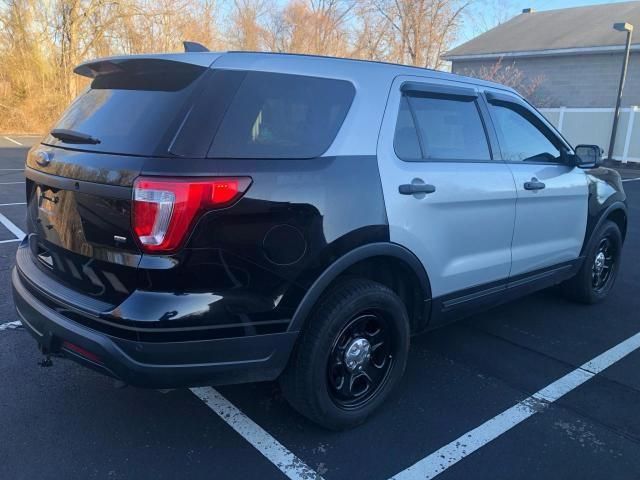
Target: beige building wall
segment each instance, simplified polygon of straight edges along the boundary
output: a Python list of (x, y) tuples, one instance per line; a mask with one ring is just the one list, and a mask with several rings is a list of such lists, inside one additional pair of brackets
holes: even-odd
[[(539, 106), (556, 107), (615, 107), (617, 93), (623, 58), (623, 53), (602, 53), (600, 54), (589, 54), (511, 58), (505, 57), (502, 61), (503, 65), (513, 64), (529, 79), (542, 77), (542, 84), (531, 101)], [(631, 53), (627, 80), (623, 100), (623, 106), (640, 105), (640, 52), (636, 51)], [(496, 59), (486, 59), (482, 60), (453, 60), (451, 72), (461, 74), (472, 74), (479, 71), (483, 66), (490, 67), (495, 64)]]

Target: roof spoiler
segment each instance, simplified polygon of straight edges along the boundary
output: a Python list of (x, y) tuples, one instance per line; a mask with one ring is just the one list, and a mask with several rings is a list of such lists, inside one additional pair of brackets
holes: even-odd
[(188, 41), (183, 41), (184, 50), (188, 53), (193, 52), (209, 52), (209, 49), (201, 44), (196, 42)]
[(209, 67), (220, 54), (200, 55), (197, 54), (193, 55), (189, 52), (187, 53), (147, 54), (118, 56), (98, 59), (85, 62), (77, 66), (74, 70), (75, 73), (89, 78), (97, 78), (98, 76), (125, 71), (131, 65), (145, 61), (156, 62), (162, 61), (169, 62), (185, 63), (205, 67)]
[(98, 60), (90, 62), (86, 62), (78, 66), (73, 70), (76, 74), (90, 78), (95, 78), (101, 75), (118, 72), (122, 70), (118, 65), (118, 61), (111, 61), (106, 59), (104, 60)]

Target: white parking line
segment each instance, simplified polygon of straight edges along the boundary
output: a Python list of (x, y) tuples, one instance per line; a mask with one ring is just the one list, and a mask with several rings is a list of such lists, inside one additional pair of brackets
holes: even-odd
[(640, 332), (603, 353), (514, 406), (503, 412), (476, 428), (466, 433), (393, 477), (394, 480), (432, 479), (482, 447), (487, 444), (573, 390), (636, 350), (640, 347)]
[(19, 184), (23, 184), (26, 182), (22, 181), (18, 181), (20, 182), (0, 182), (0, 185), (8, 185)]
[(272, 463), (288, 478), (298, 480), (322, 480), (321, 476), (307, 465), (258, 425), (244, 414), (217, 391), (209, 386), (190, 389), (194, 394), (203, 401), (222, 419)]
[(6, 240), (2, 240), (1, 239), (0, 244), (11, 243), (19, 242), (22, 240), (20, 239), (10, 239)]
[(8, 203), (0, 204), (0, 207), (8, 206), (21, 205), (26, 205), (26, 202), (16, 202), (12, 203)]
[(24, 168), (0, 168), (0, 171), (24, 171)]
[(17, 237), (18, 240), (22, 240), (26, 234), (18, 227), (13, 223), (5, 216), (0, 212), (0, 223), (6, 227), (13, 235)]
[(629, 182), (636, 181), (640, 181), (640, 177), (636, 178), (623, 179), (622, 182)]
[(23, 146), (23, 144), (7, 136), (2, 137), (9, 141), (19, 146)]
[(20, 328), (22, 325), (20, 321), (13, 321), (2, 324), (0, 324), (0, 331), (2, 331), (12, 329)]

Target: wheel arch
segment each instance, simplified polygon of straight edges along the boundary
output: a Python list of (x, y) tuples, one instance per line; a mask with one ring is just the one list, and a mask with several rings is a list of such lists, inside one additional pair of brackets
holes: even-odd
[(626, 236), (628, 217), (626, 204), (622, 201), (616, 201), (601, 211), (596, 221), (590, 229), (589, 227), (588, 235), (586, 235), (580, 255), (583, 256), (593, 240), (596, 233), (605, 221), (610, 220), (617, 224), (621, 231), (623, 242)]
[(626, 237), (628, 220), (626, 208), (619, 207), (621, 208), (616, 208), (609, 212), (606, 217), (606, 220), (610, 220), (617, 224), (621, 232), (623, 241), (624, 241)]
[[(413, 331), (422, 330), (428, 322), (430, 314), (431, 296), (431, 284), (425, 268), (417, 257), (408, 249), (397, 244), (384, 242), (378, 242), (361, 246), (343, 255), (326, 268), (314, 282), (305, 294), (296, 309), (289, 327), (289, 331), (301, 331), (312, 309), (325, 291), (340, 278), (352, 274), (356, 276), (365, 270), (376, 272), (375, 266), (388, 265), (393, 270), (384, 270), (388, 274), (392, 274), (386, 278), (393, 278), (393, 273), (407, 273), (401, 277), (394, 277), (399, 281), (398, 285), (413, 287), (413, 293), (409, 292), (402, 293), (395, 290), (403, 299), (412, 320), (411, 326)], [(382, 269), (377, 268), (378, 276)], [(381, 281), (374, 276), (373, 280)], [(380, 282), (388, 285), (388, 282)]]

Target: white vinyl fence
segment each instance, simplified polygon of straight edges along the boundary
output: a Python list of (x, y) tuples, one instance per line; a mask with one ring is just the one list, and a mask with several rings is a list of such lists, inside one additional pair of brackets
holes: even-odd
[[(574, 146), (581, 144), (596, 144), (603, 148), (606, 156), (608, 150), (614, 113), (614, 108), (577, 108), (562, 107), (558, 108), (541, 108), (540, 110), (558, 129), (567, 139)], [(631, 162), (640, 162), (640, 107), (634, 106), (629, 108), (621, 108), (613, 158), (624, 163)]]

